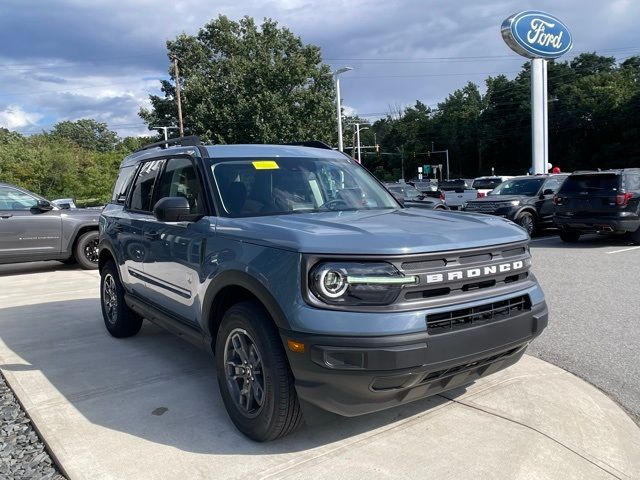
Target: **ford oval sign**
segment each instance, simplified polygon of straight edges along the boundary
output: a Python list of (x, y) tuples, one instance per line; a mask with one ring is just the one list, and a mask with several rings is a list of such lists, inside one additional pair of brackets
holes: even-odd
[(555, 59), (569, 51), (572, 46), (572, 37), (567, 27), (558, 19), (548, 14), (538, 11), (524, 11), (511, 16), (504, 21), (501, 27), (501, 33), (507, 45), (517, 53), (529, 58)]

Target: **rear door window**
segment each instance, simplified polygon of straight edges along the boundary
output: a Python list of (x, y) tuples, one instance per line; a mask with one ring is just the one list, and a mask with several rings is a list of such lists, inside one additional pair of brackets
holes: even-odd
[(132, 190), (128, 208), (135, 211), (146, 212), (150, 212), (152, 207), (151, 202), (156, 178), (165, 160), (154, 160), (142, 164), (135, 181)]
[(615, 174), (580, 174), (568, 176), (561, 189), (561, 193), (566, 194), (614, 194), (620, 189), (620, 176)]

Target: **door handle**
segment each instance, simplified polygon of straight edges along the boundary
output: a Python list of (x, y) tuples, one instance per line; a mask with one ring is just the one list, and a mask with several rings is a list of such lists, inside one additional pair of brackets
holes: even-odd
[(14, 215), (10, 214), (0, 214), (0, 218), (3, 219), (7, 219), (12, 217)]

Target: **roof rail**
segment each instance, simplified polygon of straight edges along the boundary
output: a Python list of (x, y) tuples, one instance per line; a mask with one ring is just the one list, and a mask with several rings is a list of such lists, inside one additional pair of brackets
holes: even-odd
[(199, 137), (195, 135), (190, 136), (186, 136), (169, 139), (156, 142), (146, 145), (134, 151), (134, 153), (155, 148), (166, 148), (171, 145), (184, 146), (197, 146), (201, 144)]
[(325, 143), (317, 140), (312, 140), (308, 141), (296, 142), (286, 143), (282, 145), (298, 146), (302, 146), (316, 148), (333, 150), (333, 148)]

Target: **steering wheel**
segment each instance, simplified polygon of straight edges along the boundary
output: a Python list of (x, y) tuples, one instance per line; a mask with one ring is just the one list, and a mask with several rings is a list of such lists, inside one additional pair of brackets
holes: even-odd
[(348, 203), (345, 201), (341, 199), (336, 199), (323, 203), (325, 204), (321, 205), (329, 210), (339, 210), (339, 208), (332, 208), (341, 206), (345, 207), (349, 207)]

